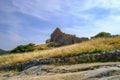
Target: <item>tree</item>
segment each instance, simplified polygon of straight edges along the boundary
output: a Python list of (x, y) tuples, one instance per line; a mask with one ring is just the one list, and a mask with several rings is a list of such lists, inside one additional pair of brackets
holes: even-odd
[(106, 32), (102, 32), (98, 33), (98, 34), (94, 36), (94, 38), (103, 37), (110, 37), (112, 35), (110, 33)]
[(30, 43), (26, 45), (20, 45), (15, 48), (16, 49), (11, 50), (12, 53), (16, 53), (27, 52), (34, 51), (35, 47), (34, 49), (35, 45), (36, 44)]

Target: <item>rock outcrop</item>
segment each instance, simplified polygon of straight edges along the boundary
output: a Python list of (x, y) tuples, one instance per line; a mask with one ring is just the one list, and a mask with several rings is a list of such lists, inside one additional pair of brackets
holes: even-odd
[(114, 67), (103, 67), (90, 71), (89, 70), (87, 74), (85, 74), (86, 79), (87, 78), (99, 78), (111, 75), (111, 73), (116, 71), (120, 70), (120, 67), (116, 67), (118, 66)]
[[(85, 37), (79, 38), (74, 35), (66, 34), (62, 32), (59, 28), (56, 28), (54, 32), (51, 34), (51, 38), (45, 42), (48, 43), (52, 43), (50, 42), (55, 43), (50, 46), (58, 46), (67, 45), (71, 44), (78, 43), (89, 40), (89, 39)], [(58, 44), (55, 44), (56, 43)]]

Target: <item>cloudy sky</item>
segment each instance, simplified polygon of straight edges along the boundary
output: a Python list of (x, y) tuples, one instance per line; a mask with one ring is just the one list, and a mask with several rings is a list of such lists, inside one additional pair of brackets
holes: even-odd
[(90, 37), (102, 31), (111, 32), (109, 33), (116, 34), (120, 34), (120, 0), (0, 0), (0, 47), (1, 49), (10, 50), (21, 44), (33, 43), (38, 44), (44, 43), (46, 39), (48, 39), (51, 33), (56, 27), (60, 27), (63, 32), (67, 33), (74, 34), (79, 37), (84, 37), (82, 36), (89, 37)]

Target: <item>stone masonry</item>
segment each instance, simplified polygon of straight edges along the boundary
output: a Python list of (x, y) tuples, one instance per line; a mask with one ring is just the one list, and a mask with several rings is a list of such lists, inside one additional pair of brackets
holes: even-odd
[[(59, 28), (56, 28), (52, 34), (51, 33), (51, 38), (45, 42), (47, 43), (51, 43), (49, 42), (58, 43), (61, 47), (63, 45), (67, 45), (71, 44), (78, 43), (89, 40), (89, 39), (85, 37), (79, 38), (74, 35), (66, 34), (62, 32)], [(53, 46), (54, 46), (54, 45), (53, 44)]]

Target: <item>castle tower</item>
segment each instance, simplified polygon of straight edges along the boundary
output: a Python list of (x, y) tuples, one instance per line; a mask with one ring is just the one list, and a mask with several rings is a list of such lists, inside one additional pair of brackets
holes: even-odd
[(49, 41), (54, 42), (55, 42), (55, 40), (57, 37), (58, 36), (62, 35), (62, 30), (61, 32), (60, 28), (57, 27), (53, 32), (51, 35), (51, 40)]

